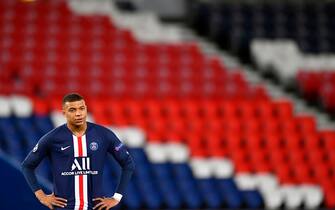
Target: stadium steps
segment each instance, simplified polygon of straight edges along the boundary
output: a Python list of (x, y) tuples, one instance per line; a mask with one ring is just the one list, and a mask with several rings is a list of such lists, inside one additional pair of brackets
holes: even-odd
[(156, 42), (165, 43), (179, 42), (183, 41), (183, 37), (184, 29), (170, 24), (164, 24), (160, 22), (158, 18), (154, 13), (148, 11), (134, 12), (136, 13), (128, 12), (124, 12), (119, 11), (114, 2), (108, 0), (90, 1), (86, 1), (70, 0), (68, 6), (75, 12), (86, 15), (93, 14), (108, 15), (119, 28), (125, 28), (132, 31), (135, 37), (140, 41), (144, 43)]

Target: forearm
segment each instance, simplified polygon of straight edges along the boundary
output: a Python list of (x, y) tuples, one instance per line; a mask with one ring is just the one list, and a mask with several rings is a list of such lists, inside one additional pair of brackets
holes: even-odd
[(31, 189), (34, 193), (39, 190), (41, 189), (41, 188), (40, 184), (39, 184), (36, 176), (34, 170), (34, 168), (30, 167), (24, 162), (22, 164), (22, 172), (27, 182)]
[(117, 187), (116, 189), (116, 193), (123, 194), (128, 184), (133, 173), (135, 169), (135, 165), (131, 157), (129, 155), (128, 158), (121, 164), (122, 170), (121, 176)]
[[(124, 192), (126, 188), (135, 169), (135, 165), (133, 160), (130, 154), (127, 150), (127, 149), (117, 138), (116, 136), (114, 140), (115, 141), (110, 148), (110, 152), (118, 162), (122, 169), (121, 177), (120, 178), (116, 188), (116, 194), (118, 194), (122, 195)], [(118, 195), (115, 196), (119, 197)]]
[(122, 195), (123, 195), (126, 188), (129, 182), (133, 172), (132, 170), (122, 170), (122, 171), (119, 183), (116, 189), (116, 193), (118, 193)]

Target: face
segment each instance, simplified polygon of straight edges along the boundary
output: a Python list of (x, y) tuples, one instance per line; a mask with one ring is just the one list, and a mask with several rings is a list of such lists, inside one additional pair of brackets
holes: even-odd
[(67, 102), (63, 105), (63, 113), (67, 121), (67, 123), (73, 126), (77, 126), (78, 127), (84, 125), (86, 122), (87, 112), (87, 108), (84, 100), (79, 100), (81, 101)]

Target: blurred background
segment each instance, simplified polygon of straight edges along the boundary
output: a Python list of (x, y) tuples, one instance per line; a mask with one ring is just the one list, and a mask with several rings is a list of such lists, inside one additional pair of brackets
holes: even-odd
[[(78, 92), (86, 98), (89, 111), (89, 120), (110, 127), (128, 147), (136, 163), (136, 171), (121, 203), (116, 209), (324, 209), (335, 208), (335, 132), (334, 128), (335, 102), (335, 1), (327, 0), (157, 0), (0, 0), (0, 210), (36, 210), (45, 209), (37, 201), (20, 172), (20, 163), (44, 133), (65, 122), (61, 113), (61, 99), (67, 92)], [(119, 166), (111, 158), (105, 168), (104, 179), (106, 195), (112, 195), (119, 176)], [(46, 192), (52, 192), (52, 175), (47, 159), (36, 170)]]

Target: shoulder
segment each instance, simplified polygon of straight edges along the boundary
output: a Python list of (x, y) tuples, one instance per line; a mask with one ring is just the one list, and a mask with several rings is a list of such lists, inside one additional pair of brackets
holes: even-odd
[(89, 125), (90, 129), (94, 129), (96, 132), (101, 134), (109, 139), (110, 139), (113, 138), (111, 139), (117, 138), (117, 137), (113, 131), (111, 129), (101, 125), (94, 123), (88, 122), (88, 127)]
[(43, 136), (42, 136), (41, 140), (43, 139), (45, 141), (52, 141), (50, 140), (60, 138), (65, 135), (66, 135), (66, 132), (65, 125), (66, 124), (62, 125), (53, 129), (47, 133)]
[(90, 129), (93, 129), (99, 132), (108, 133), (112, 132), (113, 133), (110, 129), (106, 127), (95, 123), (89, 122), (88, 123), (88, 127), (89, 125)]

